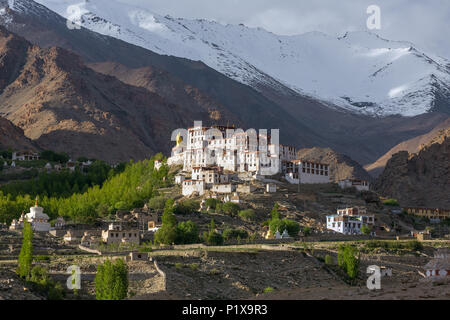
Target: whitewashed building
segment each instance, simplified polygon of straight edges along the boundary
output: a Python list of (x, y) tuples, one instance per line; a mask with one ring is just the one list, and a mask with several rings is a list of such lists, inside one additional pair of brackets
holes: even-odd
[(203, 195), (205, 191), (205, 183), (203, 180), (199, 180), (187, 179), (189, 180), (184, 180), (182, 184), (182, 192), (183, 196), (188, 196), (193, 194), (194, 193), (198, 193), (198, 195)]
[(306, 161), (298, 160), (294, 160), (286, 162), (286, 166), (285, 177), (288, 182), (292, 184), (298, 184), (300, 180), (300, 184), (311, 184), (330, 183), (330, 172), (328, 164), (318, 163)]
[(360, 217), (348, 216), (336, 215), (326, 216), (327, 222), (327, 229), (332, 230), (339, 233), (346, 234), (361, 234), (361, 227), (363, 226), (363, 222), (358, 218)]
[(369, 189), (369, 182), (365, 180), (353, 179), (344, 179), (346, 180), (342, 180), (338, 181), (338, 184), (342, 189), (354, 187), (359, 191), (368, 191)]

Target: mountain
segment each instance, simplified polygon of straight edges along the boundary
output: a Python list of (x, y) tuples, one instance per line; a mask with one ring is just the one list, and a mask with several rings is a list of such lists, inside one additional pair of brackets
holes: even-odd
[(385, 196), (397, 198), (402, 206), (414, 206), (437, 207), (450, 208), (450, 199), (449, 195), (450, 183), (450, 127), (442, 130), (434, 138), (421, 148), (419, 152), (410, 154), (406, 151), (395, 153), (387, 163), (383, 172), (378, 178), (374, 186), (375, 190)]
[(81, 14), (80, 24), (93, 31), (120, 39), (163, 55), (175, 56), (203, 62), (210, 67), (233, 79), (257, 89), (267, 86), (282, 90), (284, 86), (296, 92), (354, 112), (379, 116), (396, 115), (413, 116), (432, 111), (440, 111), (450, 114), (450, 63), (447, 59), (424, 52), (410, 42), (386, 40), (370, 32), (351, 32), (337, 38), (316, 32), (293, 36), (280, 36), (259, 28), (249, 28), (243, 25), (227, 25), (205, 20), (192, 20), (160, 15), (122, 2), (106, 0), (85, 1), (73, 0), (58, 1), (48, 0), (37, 1), (67, 18), (77, 12)]
[(185, 127), (191, 124), (197, 116), (208, 119), (208, 112), (187, 113), (183, 108), (166, 101), (162, 97), (143, 88), (128, 85), (112, 77), (97, 73), (84, 65), (79, 57), (72, 53), (57, 47), (42, 49), (0, 27), (0, 113), (17, 126), (24, 130), (26, 136), (33, 139), (41, 148), (67, 152), (74, 157), (83, 155), (113, 162), (131, 159), (143, 159), (154, 153), (161, 151), (168, 153), (171, 146), (166, 142), (171, 134), (171, 128)]
[(298, 150), (297, 154), (299, 159), (307, 161), (313, 161), (321, 163), (329, 164), (332, 175), (330, 178), (335, 182), (346, 179), (360, 179), (369, 181), (374, 180), (360, 164), (349, 157), (338, 153), (329, 148), (319, 148), (315, 147), (313, 148), (307, 148)]
[[(383, 117), (375, 117), (352, 112), (300, 93), (268, 76), (266, 82), (248, 86), (232, 79), (201, 62), (173, 56), (161, 55), (146, 49), (109, 36), (102, 35), (84, 28), (78, 29), (67, 29), (67, 20), (44, 6), (30, 0), (15, 0), (11, 10), (8, 0), (0, 0), (0, 24), (34, 44), (43, 48), (62, 47), (80, 56), (83, 62), (97, 71), (116, 77), (130, 85), (139, 87), (160, 95), (165, 101), (175, 104), (182, 110), (178, 117), (188, 121), (190, 112), (198, 120), (209, 121), (209, 109), (218, 109), (223, 116), (220, 122), (239, 125), (244, 128), (280, 128), (280, 142), (302, 148), (321, 147), (330, 148), (348, 156), (362, 164), (372, 163), (397, 144), (406, 140), (428, 132), (440, 123), (449, 118), (448, 114), (437, 111), (410, 117), (395, 115)], [(166, 132), (179, 128), (175, 121), (160, 124), (168, 128)], [(169, 149), (168, 143), (170, 135), (164, 137), (164, 151)], [(69, 143), (65, 149), (72, 148)], [(126, 75), (133, 73), (133, 78)]]
[(364, 167), (372, 176), (377, 177), (383, 170), (386, 164), (391, 157), (395, 154), (401, 151), (406, 151), (409, 153), (415, 153), (419, 152), (422, 148), (435, 138), (441, 136), (443, 130), (450, 128), (450, 119), (446, 120), (434, 128), (434, 129), (427, 133), (400, 143), (390, 150), (376, 161), (375, 162)]
[(0, 117), (0, 149), (6, 150), (10, 148), (14, 150), (38, 150), (39, 148), (29, 139), (25, 136), (23, 130), (22, 130), (6, 119)]

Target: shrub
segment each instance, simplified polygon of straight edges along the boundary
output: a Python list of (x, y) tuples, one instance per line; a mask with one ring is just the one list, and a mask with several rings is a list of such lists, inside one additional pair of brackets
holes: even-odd
[(305, 227), (304, 227), (302, 231), (304, 235), (305, 236), (309, 236), (311, 233), (311, 228), (307, 226)]
[(274, 291), (275, 290), (271, 287), (267, 287), (264, 289), (264, 293), (269, 293)]
[(240, 238), (243, 239), (248, 238), (248, 232), (244, 230), (238, 229), (226, 228), (223, 232), (223, 238), (226, 240), (236, 239)]
[(63, 290), (61, 284), (56, 282), (52, 281), (48, 274), (47, 269), (39, 265), (33, 267), (30, 273), (29, 281), (32, 283), (33, 289), (47, 296), (48, 300), (59, 300), (63, 299)]
[(175, 242), (177, 244), (190, 244), (197, 243), (199, 239), (198, 234), (199, 234), (197, 226), (195, 223), (189, 220), (189, 221), (179, 223), (177, 227), (177, 236)]
[(246, 209), (248, 210), (243, 210), (239, 211), (238, 216), (242, 219), (246, 221), (254, 221), (256, 217), (254, 210), (250, 209)]
[(46, 255), (37, 255), (39, 256), (35, 256), (34, 259), (36, 261), (48, 261), (50, 260), (50, 256)]
[(175, 208), (175, 214), (185, 215), (188, 214), (198, 211), (200, 207), (200, 203), (197, 201), (191, 200), (187, 200), (178, 204)]
[(161, 196), (158, 196), (151, 198), (148, 203), (148, 207), (151, 209), (156, 210), (163, 210), (165, 206), (165, 204), (167, 200), (165, 197)]
[(219, 202), (219, 200), (212, 198), (210, 198), (205, 201), (206, 208), (207, 207), (208, 209), (208, 207), (212, 209), (216, 209), (216, 207)]
[(394, 206), (400, 206), (400, 205), (396, 199), (390, 198), (392, 199), (388, 199), (383, 202), (385, 204), (383, 205)]
[(334, 261), (333, 263), (333, 258), (329, 255), (327, 254), (324, 259), (325, 264), (328, 265), (333, 265)]
[(232, 217), (236, 216), (238, 213), (240, 208), (238, 204), (230, 202), (227, 202), (222, 205), (222, 213), (228, 215)]
[(277, 230), (281, 233), (285, 231), (283, 230), (287, 230), (288, 234), (292, 237), (298, 236), (297, 235), (300, 229), (300, 227), (298, 223), (294, 221), (286, 219), (281, 220), (279, 219), (273, 219), (269, 224), (270, 231), (271, 230), (274, 234)]
[(189, 266), (191, 270), (195, 271), (199, 269), (199, 265), (195, 263), (190, 264)]
[(366, 225), (363, 225), (360, 230), (361, 230), (362, 234), (367, 235), (369, 235), (371, 232), (372, 231), (370, 226)]
[(206, 241), (208, 245), (213, 245), (215, 246), (222, 245), (224, 241), (222, 235), (216, 232), (211, 230), (207, 235), (207, 237)]

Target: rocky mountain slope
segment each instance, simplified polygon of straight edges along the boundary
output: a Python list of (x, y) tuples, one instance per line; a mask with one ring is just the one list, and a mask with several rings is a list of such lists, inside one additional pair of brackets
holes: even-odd
[(450, 96), (450, 64), (448, 60), (422, 51), (410, 42), (383, 39), (369, 32), (350, 32), (339, 38), (334, 38), (318, 32), (314, 32), (293, 36), (280, 36), (258, 28), (249, 28), (243, 25), (227, 25), (205, 20), (193, 20), (164, 16), (133, 6), (127, 2), (104, 0), (87, 1), (71, 0), (58, 1), (48, 0), (36, 0), (66, 18), (80, 14), (82, 18), (74, 20), (88, 29), (126, 41), (160, 54), (186, 58), (195, 61), (201, 61), (210, 67), (233, 79), (258, 89), (261, 85), (277, 87), (281, 84), (299, 93), (325, 101), (354, 112), (382, 116), (397, 114), (408, 116), (420, 115), (434, 109), (450, 113), (450, 105), (447, 101)]
[(25, 136), (23, 130), (19, 128), (6, 119), (0, 117), (0, 149), (8, 149), (10, 148), (16, 150), (38, 150), (37, 145)]
[(403, 206), (416, 206), (439, 207), (450, 208), (450, 199), (449, 195), (450, 185), (450, 127), (442, 130), (427, 144), (422, 147), (419, 152), (411, 154), (406, 151), (402, 151), (393, 155), (391, 159), (388, 161), (384, 170), (375, 183), (374, 188), (383, 195), (398, 199)]
[(372, 178), (359, 163), (347, 156), (338, 153), (329, 148), (321, 148), (316, 147), (301, 149), (297, 152), (299, 158), (308, 161), (316, 161), (322, 163), (329, 164), (332, 174), (330, 177), (332, 181), (337, 182), (344, 179), (361, 179), (371, 181)]
[(440, 124), (428, 133), (419, 136), (408, 140), (401, 143), (397, 145), (373, 163), (365, 166), (364, 167), (372, 176), (376, 177), (381, 174), (386, 164), (391, 157), (395, 154), (401, 151), (406, 151), (410, 153), (416, 153), (420, 151), (423, 147), (423, 146), (428, 144), (436, 137), (442, 136), (442, 130), (450, 128), (450, 118)]
[[(24, 130), (26, 136), (34, 140), (43, 148), (67, 152), (74, 157), (82, 155), (112, 161), (144, 158), (155, 152), (162, 151), (168, 152), (169, 147), (167, 140), (171, 133), (170, 128), (185, 127), (191, 124), (198, 113), (186, 114), (182, 108), (166, 101), (160, 96), (145, 89), (127, 85), (113, 77), (97, 73), (83, 64), (79, 57), (63, 49), (54, 47), (47, 49), (42, 49), (0, 27), (0, 54), (1, 58), (0, 73), (3, 79), (0, 88), (0, 113), (16, 125)], [(201, 117), (208, 117), (207, 111), (199, 111)]]

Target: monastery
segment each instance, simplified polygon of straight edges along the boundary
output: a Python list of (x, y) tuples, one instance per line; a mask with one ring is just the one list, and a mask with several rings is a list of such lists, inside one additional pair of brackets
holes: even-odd
[(235, 191), (235, 187), (230, 184), (231, 175), (245, 173), (256, 178), (281, 174), (291, 184), (306, 183), (330, 183), (329, 165), (304, 161), (297, 159), (297, 150), (294, 146), (281, 145), (269, 134), (251, 129), (244, 132), (233, 127), (221, 126), (204, 127), (200, 123), (196, 123), (184, 133), (185, 137), (179, 132), (176, 138), (176, 145), (172, 150), (172, 154), (168, 161), (168, 165), (183, 165), (183, 174), (176, 177), (176, 182), (183, 185), (183, 195), (189, 195), (195, 192), (201, 195), (207, 190), (215, 190), (220, 193), (231, 193)]

